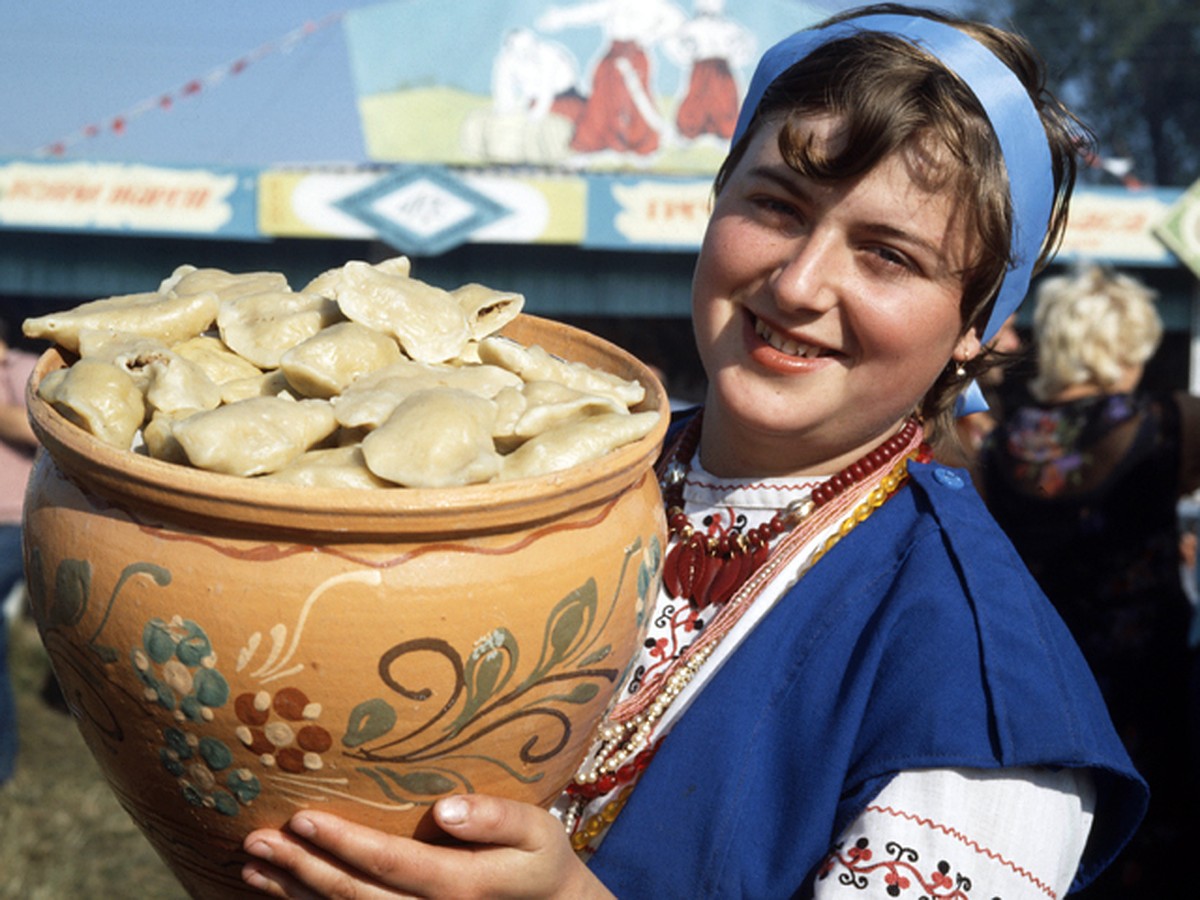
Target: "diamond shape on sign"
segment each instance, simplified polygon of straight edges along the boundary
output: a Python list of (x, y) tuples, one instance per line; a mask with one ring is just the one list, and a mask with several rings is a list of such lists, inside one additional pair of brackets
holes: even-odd
[(422, 255), (435, 255), (465, 243), (474, 231), (507, 215), (509, 210), (458, 179), (446, 170), (438, 167), (413, 167), (387, 174), (365, 188), (336, 201), (336, 206), (377, 231), (380, 237), (400, 252)]
[(420, 180), (406, 185), (400, 189), (382, 196), (370, 207), (380, 215), (407, 228), (414, 233), (426, 238), (456, 227), (471, 219), (474, 214), (474, 207), (455, 195), (428, 180)]

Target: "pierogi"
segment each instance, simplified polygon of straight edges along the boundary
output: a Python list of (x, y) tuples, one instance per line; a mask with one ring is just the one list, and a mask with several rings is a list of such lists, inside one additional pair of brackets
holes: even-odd
[(192, 415), (177, 421), (172, 428), (173, 436), (193, 465), (213, 471), (242, 476), (256, 475), (274, 471), (289, 463), (331, 435), (338, 427), (331, 406), (324, 400), (291, 400), (279, 396), (251, 398)]
[(344, 268), (344, 277), (333, 284), (333, 294), (342, 312), (347, 318), (394, 337), (408, 356), (421, 362), (436, 363), (453, 359), (461, 353), (471, 336), (466, 314), (449, 292), (405, 275), (396, 274), (352, 260)]
[(202, 334), (214, 323), (221, 302), (215, 293), (207, 292), (181, 297), (154, 292), (111, 297), (87, 302), (71, 310), (25, 319), (22, 332), (29, 338), (49, 340), (73, 352), (78, 352), (80, 331), (89, 329), (150, 337), (169, 344)]
[(500, 471), (501, 458), (494, 445), (492, 435), (497, 409), (493, 401), (470, 392), (452, 388), (433, 388), (412, 393), (400, 403), (384, 424), (370, 432), (362, 442), (363, 456), (370, 471), (383, 479), (408, 487), (440, 488), (490, 481)]
[(221, 302), (217, 317), (217, 324), (221, 338), (228, 347), (260, 368), (277, 368), (284, 353), (343, 318), (335, 302), (319, 295), (287, 291), (268, 291), (244, 295)]
[(353, 489), (440, 488), (533, 477), (577, 465), (647, 435), (659, 420), (659, 411), (632, 412), (647, 394), (643, 385), (496, 334), (523, 310), (523, 296), (472, 283), (448, 291), (412, 278), (410, 260), (401, 256), (373, 264), (357, 260), (322, 273), (295, 292), (280, 272), (234, 273), (182, 264), (152, 292), (108, 298), (24, 322), (27, 336), (54, 341), (78, 361), (44, 376), (37, 393), (72, 422), (114, 446), (174, 464), (296, 487)]
[(70, 367), (50, 372), (40, 381), (38, 393), (62, 415), (108, 444), (124, 449), (129, 448), (145, 417), (144, 396), (127, 372), (113, 364), (93, 359), (81, 359)]

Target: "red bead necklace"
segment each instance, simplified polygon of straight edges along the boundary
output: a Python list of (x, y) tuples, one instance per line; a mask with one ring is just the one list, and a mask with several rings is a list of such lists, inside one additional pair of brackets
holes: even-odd
[[(929, 461), (932, 453), (922, 439), (919, 421), (911, 420), (895, 436), (813, 490), (809, 499), (792, 504), (763, 525), (726, 541), (710, 541), (696, 535), (682, 512), (682, 487), (699, 439), (701, 417), (697, 414), (664, 457), (657, 470), (668, 507), (668, 527), (674, 542), (664, 562), (664, 569), (685, 567), (689, 572), (702, 566), (737, 570), (737, 580), (724, 599), (731, 600), (720, 608), (693, 643), (682, 651), (670, 668), (644, 683), (636, 694), (616, 705), (601, 728), (589, 760), (566, 790), (571, 801), (562, 818), (575, 850), (585, 852), (618, 816), (634, 785), (661, 745), (662, 736), (654, 734), (660, 719), (701, 670), (716, 647), (775, 575), (794, 561), (799, 553), (812, 550), (804, 571), (894, 494), (907, 480), (907, 460)], [(587, 805), (619, 788), (619, 793), (596, 814), (580, 819)], [(716, 602), (713, 585), (723, 583), (723, 577), (706, 573), (710, 585), (700, 601), (706, 605)], [(681, 547), (703, 555), (699, 562), (677, 555)], [(834, 531), (813, 549), (812, 541), (831, 525)], [(776, 548), (767, 550), (768, 541), (787, 532)]]
[(684, 512), (683, 485), (700, 437), (702, 413), (698, 413), (686, 427), (661, 470), (660, 483), (665, 502), (669, 537), (675, 540), (667, 552), (663, 568), (663, 585), (671, 597), (685, 599), (698, 609), (726, 602), (768, 558), (770, 540), (788, 531), (850, 487), (886, 466), (910, 444), (920, 424), (911, 418), (898, 433), (815, 488), (808, 499), (790, 504), (764, 523), (747, 531), (726, 533), (717, 538), (707, 536), (696, 530)]

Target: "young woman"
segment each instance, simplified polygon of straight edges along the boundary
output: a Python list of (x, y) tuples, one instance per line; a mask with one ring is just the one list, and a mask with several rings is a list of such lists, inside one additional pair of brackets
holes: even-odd
[(704, 406), (671, 435), (660, 469), (672, 537), (664, 568), (664, 589), (645, 648), (593, 750), (554, 812), (473, 794), (438, 801), (432, 815), (456, 844), (429, 845), (372, 831), (317, 812), (298, 812), (285, 831), (262, 830), (247, 837), (246, 881), (276, 896), (770, 897), (899, 896), (1056, 896), (1093, 878), (1134, 830), (1145, 803), (1144, 786), (1123, 751), (1080, 654), (961, 472), (932, 462), (928, 443), (952, 431), (953, 414), (986, 341), (1023, 298), (1031, 272), (1062, 229), (1074, 172), (1071, 120), (1041, 88), (1039, 67), (1021, 40), (1004, 32), (890, 4), (861, 10), (789, 38), (766, 53), (749, 88), (694, 275), (695, 337), (710, 381)]

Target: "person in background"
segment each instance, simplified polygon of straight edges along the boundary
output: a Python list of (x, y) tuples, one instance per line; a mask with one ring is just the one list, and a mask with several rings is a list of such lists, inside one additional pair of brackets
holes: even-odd
[(1012, 411), (983, 447), (983, 489), (989, 507), (1077, 639), (1100, 684), (1116, 726), (1153, 793), (1146, 822), (1120, 862), (1087, 896), (1151, 897), (1176, 895), (1178, 862), (1195, 846), (1195, 767), (1188, 753), (1189, 601), (1181, 582), (1179, 500), (1200, 486), (1200, 399), (1181, 391), (1147, 392), (1140, 385), (1145, 365), (1158, 348), (1163, 331), (1152, 291), (1130, 276), (1092, 265), (1043, 281), (1038, 291), (1033, 325), (1038, 371), (1028, 387), (1034, 400)]
[(1071, 116), (1044, 90), (1040, 66), (1025, 42), (1002, 30), (894, 3), (862, 9), (784, 39), (762, 57), (743, 103), (729, 156), (717, 175), (713, 210), (695, 267), (692, 291), (693, 332), (709, 380), (702, 411), (680, 416), (659, 465), (669, 528), (663, 583), (645, 642), (594, 745), (552, 810), (477, 793), (439, 798), (428, 814), (447, 839), (429, 844), (357, 825), (324, 811), (299, 810), (282, 829), (262, 828), (246, 836), (243, 880), (272, 896), (735, 898), (910, 896), (1049, 897), (1092, 880), (1136, 829), (1146, 791), (1116, 736), (1082, 655), (961, 471), (933, 461), (928, 442), (950, 429), (959, 396), (986, 362), (981, 349), (1026, 294), (1031, 273), (1064, 227), (1079, 135)]
[(20, 608), (18, 593), (24, 587), (21, 539), (21, 522), (24, 494), (37, 442), (28, 421), (24, 399), (25, 387), (36, 361), (36, 355), (8, 346), (8, 324), (0, 318), (0, 604), (3, 608), (0, 618), (0, 784), (9, 779), (15, 770), (17, 753), (17, 719), (7, 657), (9, 617)]

